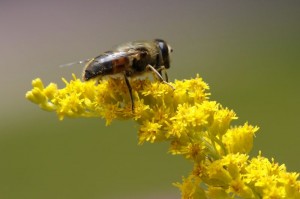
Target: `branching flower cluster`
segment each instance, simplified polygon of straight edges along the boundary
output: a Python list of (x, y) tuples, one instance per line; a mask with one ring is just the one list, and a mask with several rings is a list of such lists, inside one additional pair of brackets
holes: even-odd
[(97, 83), (93, 81), (83, 82), (73, 75), (73, 79), (69, 82), (63, 79), (66, 84), (65, 88), (59, 89), (51, 82), (46, 88), (40, 78), (32, 81), (33, 90), (26, 92), (26, 98), (44, 110), (56, 112), (60, 120), (66, 117), (101, 117), (105, 119), (108, 126), (114, 119), (133, 119), (139, 124), (138, 137), (140, 145), (146, 142), (154, 143), (163, 141), (170, 143), (169, 152), (174, 155), (181, 155), (192, 162), (194, 166), (189, 176), (185, 177), (181, 183), (174, 183), (181, 191), (182, 199), (213, 198), (211, 199), (226, 198), (300, 198), (300, 182), (298, 181), (299, 173), (291, 173), (286, 171), (286, 167), (264, 157), (260, 154), (252, 159), (248, 155), (252, 148), (255, 134), (259, 128), (246, 123), (240, 126), (234, 126), (230, 123), (237, 118), (235, 112), (209, 99), (208, 86), (198, 75), (193, 79), (181, 81), (177, 80), (170, 84), (176, 89), (174, 90), (168, 85), (146, 79), (142, 80), (136, 79), (131, 81), (135, 108), (131, 109), (131, 101), (126, 84), (122, 79), (115, 79), (111, 78)]

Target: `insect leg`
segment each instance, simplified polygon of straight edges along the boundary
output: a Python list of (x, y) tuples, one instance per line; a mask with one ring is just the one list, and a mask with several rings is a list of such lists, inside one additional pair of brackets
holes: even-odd
[(165, 81), (168, 82), (168, 77), (167, 72), (165, 66), (160, 66), (162, 67), (158, 70), (160, 74), (161, 75), (162, 75), (162, 71), (164, 71)]
[(133, 99), (132, 90), (130, 83), (125, 73), (124, 76), (125, 80), (130, 96), (132, 108), (132, 112), (134, 112), (134, 103)]
[(168, 75), (166, 69), (164, 69), (164, 71), (166, 82), (168, 82)]
[(170, 84), (166, 81), (165, 81), (161, 75), (153, 66), (149, 65), (147, 65), (147, 68), (151, 69), (154, 73), (155, 75), (156, 73), (156, 75), (160, 81), (168, 85), (174, 90), (176, 89)]

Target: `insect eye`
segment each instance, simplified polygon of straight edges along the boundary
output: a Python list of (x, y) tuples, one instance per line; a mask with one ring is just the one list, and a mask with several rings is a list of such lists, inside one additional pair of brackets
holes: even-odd
[(164, 40), (158, 39), (154, 40), (156, 41), (162, 53), (163, 58), (164, 57), (168, 57), (169, 51), (170, 53), (170, 49), (169, 47)]

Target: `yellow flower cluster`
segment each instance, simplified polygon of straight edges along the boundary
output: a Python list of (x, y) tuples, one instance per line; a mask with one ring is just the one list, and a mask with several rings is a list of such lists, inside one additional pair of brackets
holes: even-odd
[(166, 84), (145, 80), (135, 79), (130, 81), (134, 100), (134, 112), (131, 107), (131, 100), (125, 80), (112, 78), (98, 82), (93, 81), (83, 82), (74, 75), (70, 83), (63, 79), (66, 84), (65, 88), (59, 89), (52, 83), (45, 87), (40, 79), (34, 79), (32, 83), (33, 89), (26, 93), (26, 98), (47, 111), (55, 111), (61, 120), (65, 117), (105, 117), (107, 126), (115, 119), (134, 119), (139, 125), (139, 144), (146, 142), (152, 143), (162, 141), (170, 142), (169, 152), (174, 155), (181, 155), (193, 162), (194, 168), (190, 175), (180, 183), (174, 183), (181, 191), (183, 199), (202, 198), (300, 198), (300, 182), (296, 180), (300, 174), (294, 173), (288, 173), (284, 165), (280, 166), (273, 161), (271, 162), (260, 155), (250, 160), (247, 154), (252, 150), (253, 139), (259, 128), (246, 123), (240, 126), (232, 126), (230, 122), (238, 118), (233, 111), (223, 107), (217, 102), (209, 100), (208, 85), (198, 76), (193, 79), (170, 83), (175, 89)]
[[(183, 183), (175, 183), (175, 186), (179, 187), (182, 193), (182, 198), (211, 198), (215, 199), (232, 198), (250, 198), (257, 199), (261, 198), (266, 199), (279, 199), (283, 198), (288, 199), (296, 199), (300, 198), (300, 182), (296, 180), (300, 174), (287, 172), (284, 165), (278, 165), (273, 159), (271, 163), (267, 158), (262, 157), (260, 153), (258, 157), (250, 159), (246, 154), (235, 153), (230, 153), (217, 160), (207, 160), (207, 162), (203, 162), (195, 165), (193, 171), (187, 179), (183, 179)], [(198, 185), (204, 183), (208, 190), (204, 190), (202, 186)]]

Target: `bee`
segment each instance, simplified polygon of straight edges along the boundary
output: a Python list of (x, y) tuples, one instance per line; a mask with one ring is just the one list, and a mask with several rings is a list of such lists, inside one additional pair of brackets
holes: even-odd
[[(83, 71), (82, 77), (83, 81), (87, 81), (93, 79), (100, 79), (105, 76), (111, 76), (120, 75), (124, 77), (129, 93), (131, 101), (132, 112), (134, 112), (134, 102), (132, 94), (132, 90), (129, 79), (133, 77), (140, 76), (148, 72), (152, 72), (158, 80), (163, 83), (168, 84), (174, 90), (173, 86), (168, 83), (168, 77), (166, 71), (166, 69), (170, 68), (170, 55), (173, 50), (164, 40), (160, 39), (156, 39), (151, 41), (135, 41), (123, 44), (118, 46), (112, 51), (107, 51), (94, 58), (79, 62), (80, 63), (86, 62)], [(164, 71), (165, 79), (161, 76)]]

